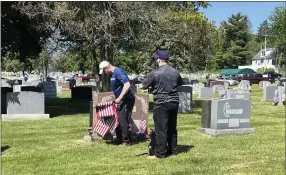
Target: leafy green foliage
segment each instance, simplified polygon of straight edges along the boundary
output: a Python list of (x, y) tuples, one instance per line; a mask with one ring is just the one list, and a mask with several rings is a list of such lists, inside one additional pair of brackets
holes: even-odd
[(85, 72), (85, 70), (92, 70), (91, 67), (91, 56), (88, 55), (82, 52), (75, 52), (71, 51), (65, 54), (61, 55), (60, 55), (56, 61), (56, 69), (59, 71), (64, 72), (68, 72), (80, 70), (83, 72)]
[(271, 71), (275, 72), (275, 69), (271, 68), (260, 68), (255, 72), (262, 74), (265, 72), (270, 72)]
[(19, 70), (23, 70), (24, 68), (24, 64), (20, 62), (19, 58), (19, 54), (17, 53), (7, 53), (3, 58), (3, 64), (1, 64), (2, 68), (6, 71), (10, 71), (15, 73), (19, 71)]
[(247, 64), (250, 65), (252, 61), (252, 58), (260, 51), (261, 47), (261, 43), (259, 41), (257, 36), (253, 35), (251, 35), (251, 39), (247, 44), (246, 46), (248, 51), (249, 51), (249, 54), (247, 56)]
[(257, 41), (260, 42), (264, 42), (265, 38), (265, 34), (266, 36), (269, 35), (270, 29), (270, 28), (269, 24), (267, 20), (264, 20), (260, 25), (258, 29), (257, 36)]
[[(18, 4), (18, 2), (9, 2), (1, 2), (1, 34), (1, 52), (2, 56), (12, 53), (13, 54), (18, 54), (17, 58), (22, 65), (20, 70), (23, 71), (27, 69), (31, 69), (30, 66), (30, 59), (37, 59), (37, 57), (42, 50), (42, 45), (46, 38), (50, 36), (50, 30), (42, 30), (41, 26), (42, 18), (29, 19), (25, 14), (20, 13), (20, 11), (13, 8), (14, 5)], [(13, 62), (19, 62), (14, 60)]]
[[(284, 59), (284, 63), (285, 63), (286, 57), (286, 7), (285, 5), (281, 5), (276, 7), (269, 18), (271, 28), (270, 29), (270, 36), (271, 34), (270, 40), (278, 49), (278, 51), (281, 57), (283, 57), (279, 59), (282, 60)], [(282, 63), (283, 61), (279, 62)], [(280, 54), (283, 53), (282, 55)]]
[(224, 54), (222, 57), (224, 64), (225, 67), (237, 67), (240, 65), (246, 65), (247, 61), (247, 58), (250, 53), (248, 49), (247, 48), (247, 44), (250, 40), (249, 25), (248, 17), (245, 15), (243, 15), (240, 13), (233, 15), (228, 19), (228, 22), (224, 21), (221, 23), (222, 29), (225, 33), (226, 37), (225, 38), (224, 47), (223, 45)]
[[(69, 50), (58, 57), (55, 63), (56, 69), (64, 72), (74, 70), (88, 70), (97, 73), (99, 62), (103, 60), (107, 60), (114, 64), (122, 67), (129, 72), (136, 73), (149, 73), (154, 67), (154, 54), (157, 49), (168, 49), (170, 57), (170, 64), (182, 72), (193, 72), (203, 70), (215, 70), (227, 67), (235, 67), (250, 64), (253, 56), (257, 53), (260, 48), (265, 29), (272, 39), (269, 43), (274, 46), (279, 45), (279, 51), (285, 53), (281, 56), (286, 56), (284, 47), (283, 34), (284, 17), (283, 6), (276, 8), (269, 20), (262, 23), (258, 31), (258, 37), (250, 35), (250, 30), (251, 24), (247, 16), (240, 13), (232, 15), (227, 21), (223, 21), (219, 29), (202, 14), (198, 13), (198, 8), (207, 8), (210, 4), (207, 2), (188, 2), (184, 1), (172, 2), (103, 2), (93, 1), (91, 2), (22, 2), (10, 4), (10, 6), (24, 17), (31, 21), (31, 26), (40, 31), (50, 31), (50, 28), (60, 31), (61, 38), (55, 42), (60, 42), (73, 43), (65, 50)], [(31, 55), (25, 57), (25, 69), (31, 69), (38, 64), (32, 61), (37, 57)], [(108, 81), (107, 77), (103, 77), (104, 85), (108, 85)], [(36, 19), (39, 23), (33, 23)], [(53, 63), (50, 59), (49, 64)], [(7, 17), (6, 22), (9, 21)], [(44, 36), (48, 35), (40, 34)]]

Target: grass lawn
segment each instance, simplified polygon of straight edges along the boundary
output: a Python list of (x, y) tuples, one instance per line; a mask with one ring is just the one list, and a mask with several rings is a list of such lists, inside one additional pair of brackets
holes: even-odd
[[(205, 135), (197, 132), (195, 129), (200, 127), (200, 121), (201, 109), (198, 100), (193, 114), (178, 115), (178, 143), (181, 149), (181, 153), (176, 156), (161, 160), (151, 160), (147, 159), (147, 155), (136, 157), (136, 154), (147, 152), (148, 141), (127, 147), (120, 147), (108, 144), (103, 141), (88, 143), (83, 141), (83, 138), (87, 133), (89, 118), (89, 102), (69, 102), (69, 93), (56, 100), (47, 101), (47, 105), (46, 110), (50, 112), (53, 118), (49, 119), (29, 121), (2, 121), (2, 175), (43, 175), (47, 174), (52, 175), (59, 175), (63, 174), (70, 175), (101, 175), (109, 174), (120, 175), (124, 174), (141, 175), (191, 175), (195, 174), (218, 175), (224, 174), (228, 175), (245, 174), (254, 175), (256, 174), (285, 175), (285, 106), (272, 106), (270, 102), (259, 102), (262, 97), (262, 90), (257, 85), (253, 85), (252, 90), (251, 97), (253, 105), (251, 120), (251, 127), (256, 128), (256, 132), (252, 135), (247, 135), (216, 137)], [(153, 126), (152, 113), (149, 118), (151, 129)]]

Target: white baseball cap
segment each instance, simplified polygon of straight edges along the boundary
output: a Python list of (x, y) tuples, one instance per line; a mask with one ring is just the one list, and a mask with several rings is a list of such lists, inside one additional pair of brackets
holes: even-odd
[(110, 65), (111, 64), (107, 61), (102, 61), (99, 65), (99, 74), (102, 74), (103, 73), (103, 69)]

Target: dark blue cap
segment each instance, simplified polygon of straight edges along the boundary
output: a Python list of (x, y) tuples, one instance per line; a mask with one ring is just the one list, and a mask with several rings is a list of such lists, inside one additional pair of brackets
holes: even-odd
[(156, 52), (155, 55), (155, 59), (160, 58), (158, 59), (164, 60), (168, 60), (169, 56), (168, 57), (168, 52), (165, 50), (160, 50)]

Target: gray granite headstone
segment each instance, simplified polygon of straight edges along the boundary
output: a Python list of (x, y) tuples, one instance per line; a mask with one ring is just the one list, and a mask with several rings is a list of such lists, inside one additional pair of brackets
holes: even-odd
[(193, 89), (194, 93), (198, 93), (198, 92), (201, 87), (205, 87), (206, 86), (202, 83), (197, 83), (193, 84)]
[(7, 93), (7, 114), (2, 114), (2, 120), (21, 120), (46, 119), (50, 117), (49, 114), (44, 114), (45, 110), (45, 106), (44, 93), (38, 92), (24, 91), (20, 91), (22, 92), (15, 92)]
[(275, 95), (275, 90), (279, 89), (278, 88), (278, 86), (274, 85), (271, 85), (267, 86), (263, 86), (263, 97), (262, 101), (273, 101), (273, 99)]
[(267, 81), (263, 81), (262, 88), (266, 87), (272, 84), (270, 83), (272, 82)]
[(57, 91), (56, 82), (50, 81), (52, 82), (45, 82), (41, 85), (43, 85), (43, 90), (45, 94), (45, 97), (48, 98), (56, 98), (57, 96)]
[[(209, 129), (206, 123), (202, 128), (196, 129), (200, 132), (207, 134), (216, 136), (219, 135), (245, 134), (253, 133), (255, 132), (255, 128), (250, 128), (251, 106), (251, 102), (250, 100), (240, 99), (213, 99), (211, 103), (211, 120)], [(204, 110), (206, 109), (201, 109)]]
[(202, 103), (202, 110), (201, 125), (202, 128), (210, 128), (211, 124), (211, 107), (212, 101), (210, 100), (203, 100)]
[(225, 89), (225, 86), (223, 85), (215, 85), (211, 88), (213, 88), (213, 93), (220, 93), (218, 92)]
[(246, 128), (250, 128), (251, 103), (251, 101), (250, 100), (238, 99), (213, 99), (212, 102), (211, 123), (211, 128), (214, 129), (227, 129)]
[(191, 113), (192, 111), (191, 107), (192, 103), (192, 87), (188, 86), (180, 86), (178, 87), (179, 99), (179, 108), (178, 112), (181, 113)]
[(226, 98), (242, 99), (246, 99), (248, 100), (250, 99), (250, 95), (249, 90), (243, 89), (228, 89), (226, 93)]
[(279, 97), (279, 101), (278, 105), (283, 105), (283, 100), (284, 102), (286, 94), (285, 89), (286, 87), (284, 86), (278, 86), (278, 91), (277, 89)]
[(242, 89), (251, 90), (250, 81), (248, 80), (241, 80), (240, 85), (239, 83), (239, 88)]
[(212, 98), (213, 94), (213, 89), (208, 87), (201, 87), (199, 90), (198, 98)]
[(33, 80), (29, 82), (27, 82), (23, 81), (22, 84), (22, 85), (31, 86), (37, 86), (43, 81), (39, 80)]

